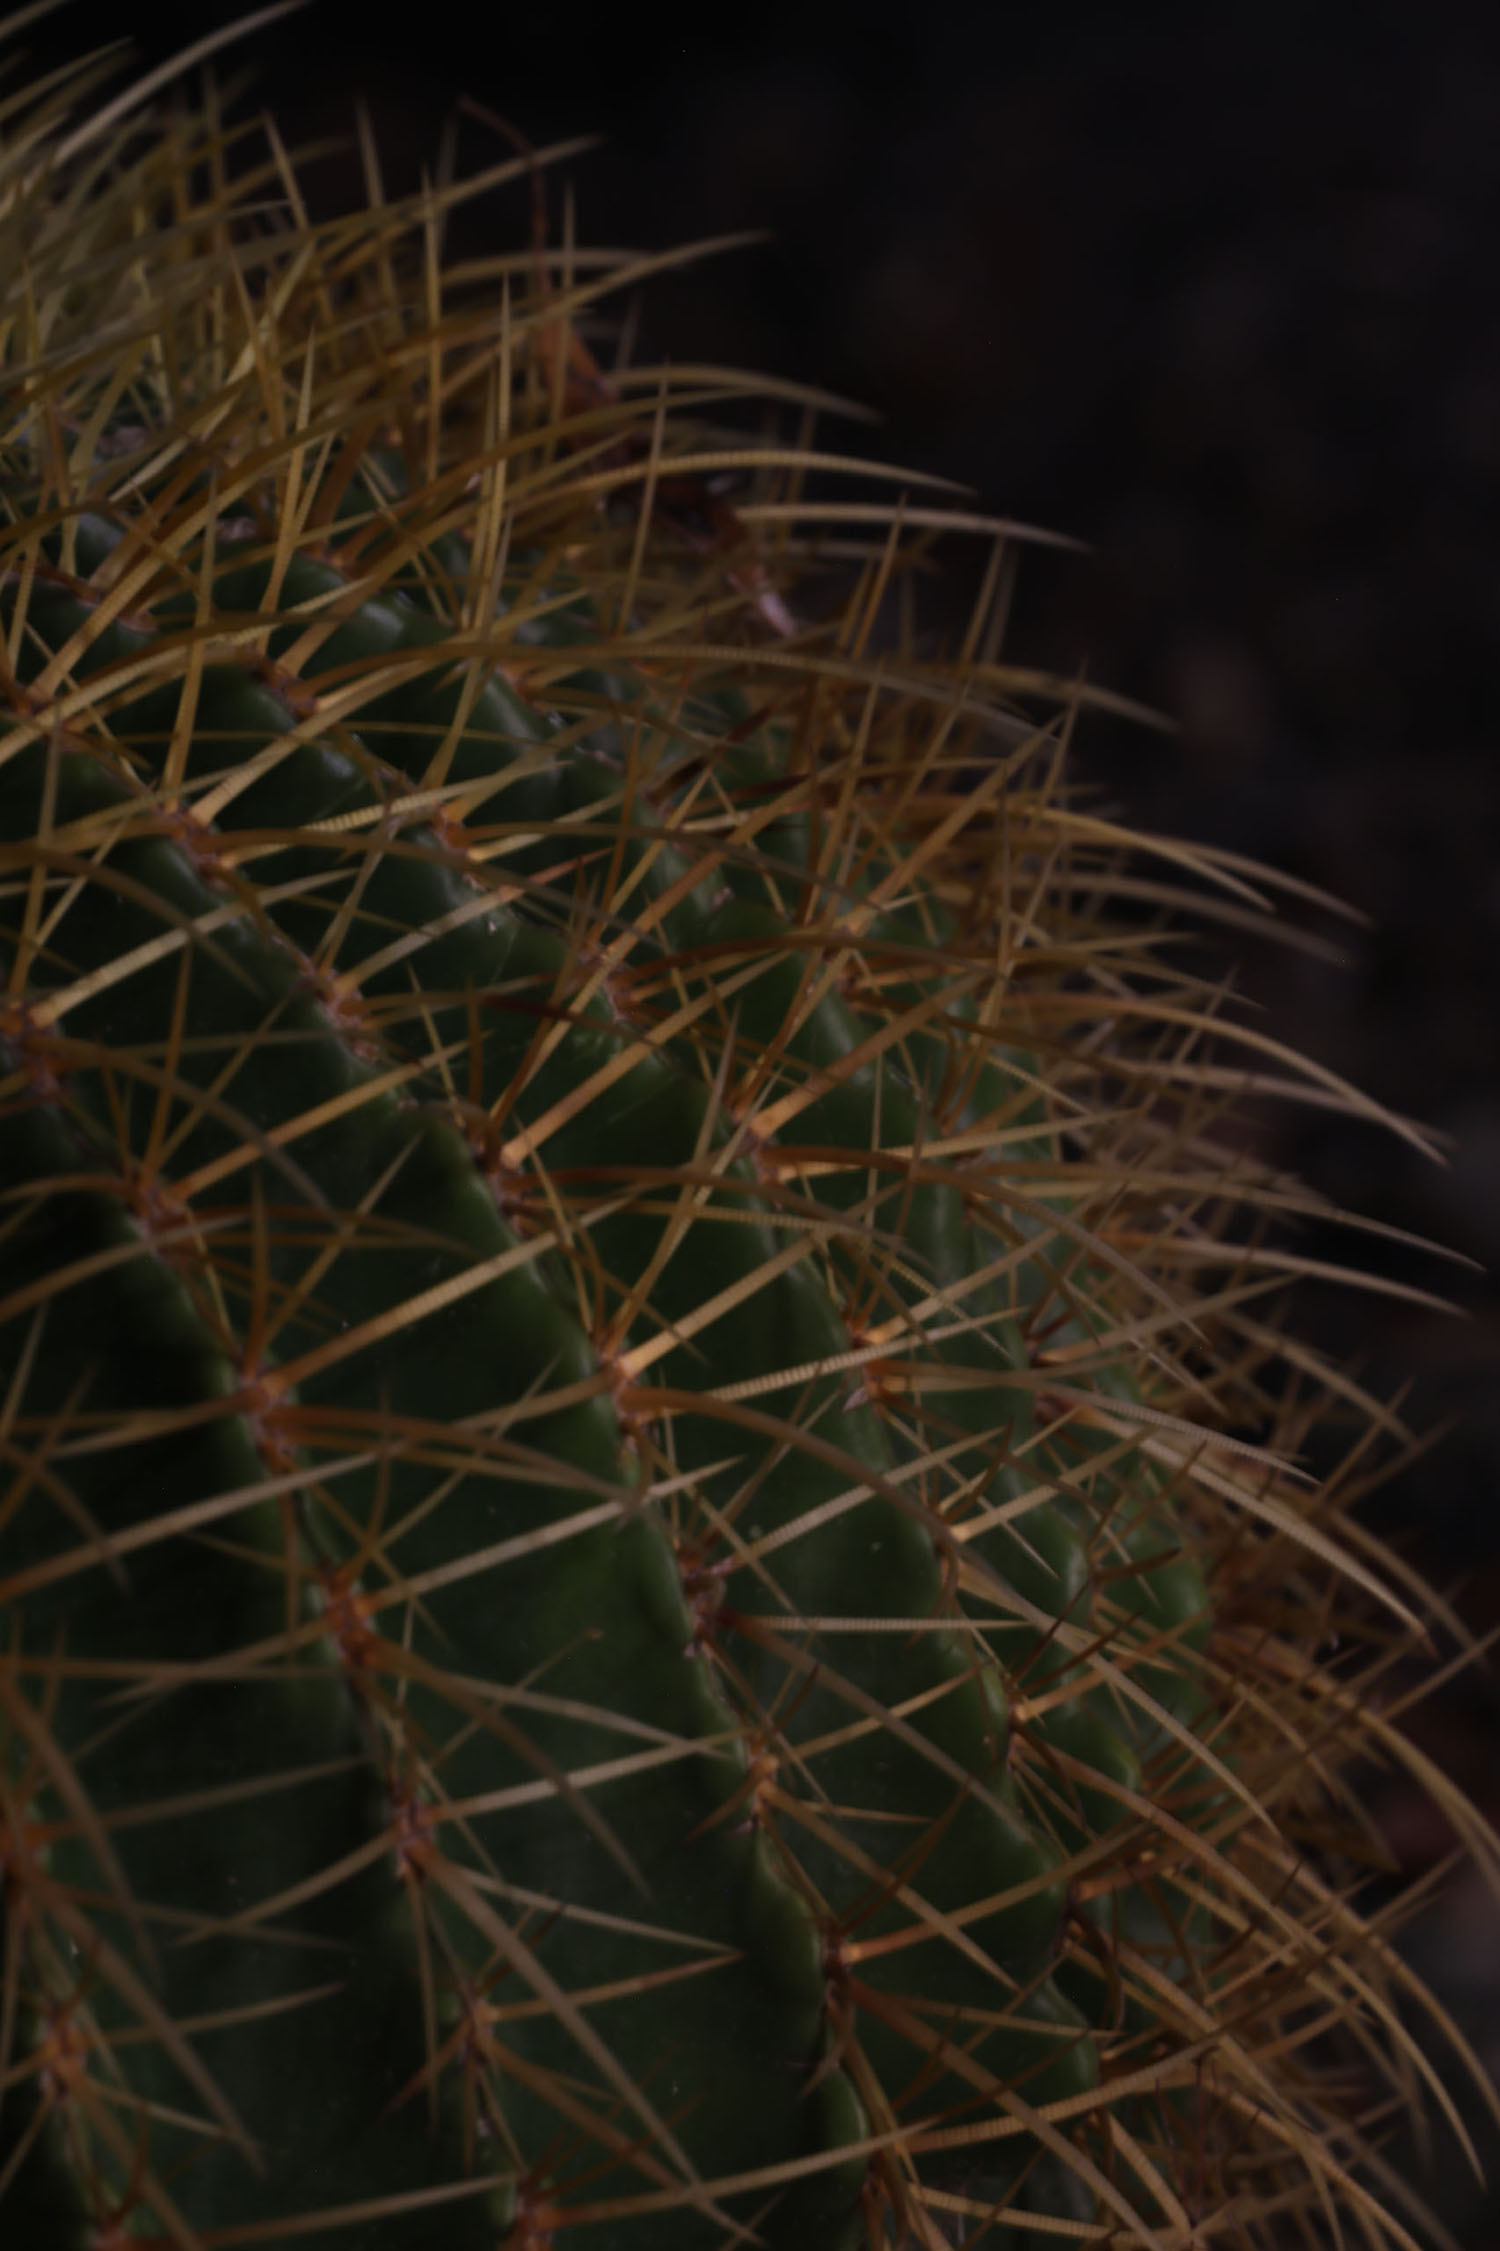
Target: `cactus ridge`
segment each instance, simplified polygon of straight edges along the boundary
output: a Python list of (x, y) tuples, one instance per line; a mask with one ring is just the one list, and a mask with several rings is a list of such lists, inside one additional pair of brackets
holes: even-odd
[[(442, 224), (473, 181), (314, 226), (283, 148), (231, 183), (217, 99), (61, 163), (57, 89), (10, 129), (0, 591), (7, 710), (0, 731), (0, 1620), (0, 2217), (24, 2247), (294, 2243), (612, 2251), (980, 2244), (1265, 2242), (1292, 2215), (1337, 2213), (1393, 2247), (1417, 2224), (1326, 2080), (1323, 2048), (1345, 2035), (1372, 2091), (1438, 2079), (1399, 2013), (1411, 1977), (1355, 1894), (1366, 1845), (1333, 1775), (1356, 1752), (1417, 1760), (1372, 1695), (1390, 1640), (1454, 1624), (1352, 1521), (1371, 1438), (1417, 1444), (1396, 1414), (1256, 1310), (1299, 1264), (1238, 1226), (1244, 1214), (1328, 1212), (1213, 1136), (1245, 1079), (1376, 1115), (1375, 1105), (1220, 1013), (1217, 994), (1162, 964), (1163, 915), (1268, 916), (1272, 874), (1126, 833), (1068, 796), (1058, 759), (1092, 693), (1001, 660), (1004, 525), (962, 650), (925, 654), (900, 605), (950, 508), (832, 500), (806, 481), (835, 458), (723, 425), (743, 380), (711, 370), (602, 374), (582, 338), (607, 287), (521, 258), (445, 273)], [(1340, 1415), (1356, 1432), (1321, 1480), (1296, 1459)], [(821, 623), (792, 615), (831, 563), (849, 585)], [(1453, 1801), (1468, 1844), (1499, 1874), (1493, 1840)]]

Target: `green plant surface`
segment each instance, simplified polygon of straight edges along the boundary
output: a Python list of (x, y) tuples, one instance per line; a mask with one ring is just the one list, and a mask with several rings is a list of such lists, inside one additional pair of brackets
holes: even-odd
[[(829, 412), (833, 402), (714, 369), (599, 371), (598, 306), (638, 268), (529, 250), (445, 268), (445, 213), (535, 158), (314, 225), (279, 137), (232, 180), (219, 104), (69, 122), (94, 71), (9, 105), (0, 151), (5, 327), (0, 469), (0, 2226), (18, 2251), (281, 2245), (458, 2251), (896, 2251), (902, 2246), (1198, 2245), (1429, 2239), (1368, 2131), (1388, 2099), (1449, 2102), (1407, 2017), (1426, 2005), (1357, 1890), (1375, 1851), (1346, 1777), (1358, 1759), (1420, 1763), (1381, 1698), (1391, 1652), (1454, 1622), (1357, 1521), (1373, 1441), (1420, 1441), (1281, 1322), (1295, 1257), (1264, 1228), (1327, 1209), (1220, 1136), (1246, 1084), (1382, 1117), (1375, 1104), (1241, 1024), (1167, 959), (1171, 915), (1270, 921), (1276, 876), (1086, 813), (1062, 778), (1070, 730), (1105, 695), (1010, 664), (999, 647), (1001, 557), (1027, 536), (870, 464), (742, 428), (744, 400)], [(994, 557), (961, 647), (921, 644), (903, 598), (942, 530), (989, 537)], [(1337, 1474), (1303, 1467), (1309, 1431), (1346, 1425)], [(1449, 1816), (1499, 1878), (1494, 1842), (1448, 1791)]]

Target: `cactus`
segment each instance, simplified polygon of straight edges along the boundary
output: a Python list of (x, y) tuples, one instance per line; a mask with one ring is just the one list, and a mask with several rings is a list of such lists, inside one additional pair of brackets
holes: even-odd
[[(997, 588), (1023, 530), (812, 444), (817, 397), (708, 369), (600, 371), (597, 307), (650, 263), (521, 253), (445, 269), (445, 215), (527, 156), (388, 205), (370, 149), (370, 208), (314, 225), (279, 136), (232, 182), (219, 105), (72, 115), (94, 65), (6, 105), (0, 951), (0, 2224), (13, 2251), (275, 2244), (604, 2251), (1325, 2242), (1416, 2245), (1424, 2221), (1368, 2130), (1391, 2099), (1451, 2101), (1410, 2020), (1426, 2003), (1361, 1887), (1380, 1856), (1349, 1779), (1361, 1761), (1423, 1768), (1381, 1686), (1393, 1659), (1454, 1622), (1357, 1520), (1374, 1440), (1416, 1444), (1396, 1413), (1280, 1325), (1295, 1254), (1263, 1239), (1266, 1218), (1324, 1209), (1223, 1137), (1244, 1087), (1382, 1113), (1230, 1016), (1161, 950), (1178, 909), (1270, 923), (1277, 876), (1083, 812), (1060, 767), (1078, 713), (1111, 699), (1002, 659)], [(994, 557), (961, 649), (926, 650), (902, 601), (944, 527), (988, 530)], [(733, 421), (745, 393), (807, 419), (796, 444)], [(1447, 1811), (1494, 1873), (1495, 1845), (1448, 1790)]]

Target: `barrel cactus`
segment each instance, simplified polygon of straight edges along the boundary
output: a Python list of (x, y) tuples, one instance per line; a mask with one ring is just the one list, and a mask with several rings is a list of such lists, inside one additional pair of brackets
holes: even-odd
[[(16, 2251), (285, 2244), (455, 2251), (769, 2251), (1421, 2241), (1421, 2213), (1366, 2131), (1392, 2097), (1448, 2096), (1412, 2024), (1424, 2003), (1360, 1885), (1381, 1860), (1349, 1776), (1416, 1755), (1382, 1696), (1393, 1651), (1430, 1642), (1444, 1611), (1358, 1524), (1369, 1444), (1401, 1420), (1279, 1325), (1294, 1253), (1262, 1240), (1262, 1217), (1319, 1208), (1221, 1130), (1246, 1084), (1377, 1110), (1232, 1019), (1162, 952), (1189, 871), (1228, 916), (1269, 916), (1274, 876), (1128, 833), (1069, 795), (1059, 759), (1089, 692), (1004, 661), (1000, 591), (1021, 527), (980, 523), (922, 487), (733, 418), (751, 386), (717, 369), (600, 369), (600, 303), (639, 269), (527, 247), (461, 271), (443, 261), (445, 214), (527, 154), (390, 204), (369, 146), (369, 208), (315, 225), (276, 128), (236, 178), (212, 81), (198, 107), (77, 109), (93, 68), (10, 98), (4, 131), (0, 1033), (0, 2235)], [(989, 531), (994, 557), (961, 647), (934, 655), (903, 603), (943, 526)]]

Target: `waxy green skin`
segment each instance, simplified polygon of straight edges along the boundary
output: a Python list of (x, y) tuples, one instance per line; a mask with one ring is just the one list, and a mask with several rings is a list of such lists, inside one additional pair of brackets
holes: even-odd
[[(689, 994), (717, 983), (724, 1001), (545, 1134), (545, 1169), (583, 1205), (598, 1268), (626, 1288), (649, 1269), (677, 1200), (663, 1179), (704, 1162), (735, 1130), (714, 1096), (720, 1064), (784, 1046), (779, 1084), (840, 1063), (881, 1021), (830, 986), (789, 1040), (783, 1030), (824, 960), (787, 922), (809, 876), (807, 822), (785, 819), (651, 914), (690, 865), (680, 845), (652, 851), (664, 806), (749, 708), (729, 685), (682, 716), (684, 741), (621, 813), (632, 717), (659, 689), (582, 670), (564, 700), (599, 694), (599, 723), (581, 736), (492, 672), (471, 704), (444, 778), (498, 784), (471, 817), (531, 837), (493, 864), (530, 895), (485, 899), (446, 835), (408, 819), (373, 856), (358, 822), (245, 862), (254, 915), (162, 823), (98, 858), (27, 976), (32, 1001), (141, 949), (180, 919), (227, 910), (191, 947), (158, 954), (65, 1011), (71, 1067), (0, 1112), (0, 1384), (76, 1433), (56, 1455), (73, 1512), (33, 1495), (0, 1524), (0, 1577), (21, 1581), (10, 1644), (98, 1667), (63, 1683), (49, 1717), (104, 1825), (135, 1914), (56, 1789), (42, 1790), (51, 1874), (91, 1895), (89, 1922), (186, 2034), (228, 2113), (150, 2036), (114, 2046), (130, 2093), (160, 2104), (149, 2152), (175, 2212), (199, 2231), (298, 2214), (297, 2243), (489, 2251), (516, 2222), (515, 2161), (492, 2134), (466, 2155), (459, 2060), (427, 2099), (419, 1938), (395, 1849), (382, 1695), (433, 1764), (413, 1787), (471, 1809), (432, 1832), (464, 1889), (415, 1880), (446, 1940), (433, 1954), (440, 1990), (512, 1957), (494, 1984), (508, 2129), (557, 2202), (605, 2205), (652, 2189), (629, 2144), (652, 2150), (662, 2207), (567, 2227), (567, 2251), (698, 2251), (747, 2221), (775, 2251), (855, 2245), (872, 2123), (847, 2060), (828, 2061), (841, 1998), (833, 1946), (906, 1928), (909, 1904), (870, 1905), (873, 1872), (935, 1830), (907, 1883), (942, 1912), (1013, 1894), (960, 1928), (857, 1961), (854, 1975), (934, 2028), (947, 2012), (1024, 2006), (988, 2037), (954, 2014), (955, 2039), (1034, 2106), (1093, 2087), (1106, 1981), (1061, 1959), (1070, 1855), (1102, 1836), (1165, 1734), (1093, 1685), (1035, 1727), (1102, 1775), (1098, 1790), (1060, 1784), (1049, 1838), (1013, 1784), (1008, 1694), (1070, 1677), (1046, 1620), (1097, 1629), (1103, 1617), (1084, 1506), (1055, 1499), (966, 1543), (1017, 1604), (969, 1603), (976, 1630), (880, 1631), (939, 1609), (947, 1554), (899, 1473), (922, 1449), (845, 1371), (754, 1390), (733, 1420), (705, 1396), (849, 1351), (858, 1225), (902, 1243), (887, 1286), (911, 1305), (1004, 1256), (942, 1160), (916, 1185), (851, 1164), (792, 1184), (845, 1221), (823, 1257), (760, 1271), (795, 1236), (744, 1152), (706, 1193), (622, 1342), (637, 1348), (747, 1276), (755, 1287), (649, 1366), (647, 1387), (705, 1399), (670, 1416), (675, 1466), (721, 1512), (755, 1479), (736, 1529), (757, 1545), (817, 1509), (823, 1520), (750, 1566), (693, 1578), (658, 1500), (526, 1553), (522, 1538), (636, 1489), (642, 1470), (557, 1250), (525, 1253), (433, 1053), (448, 1045), (463, 1100), (497, 1104), (559, 1006), (574, 1018), (504, 1115), (506, 1138), (541, 1120), (634, 1035), (599, 994), (578, 1007), (567, 926), (581, 849), (596, 902), (646, 863), (618, 913), (643, 927), (629, 965), (676, 956)], [(360, 600), (299, 669), (326, 697), (375, 661), (413, 664), (341, 728), (317, 732), (214, 814), (221, 836), (334, 822), (421, 780), (459, 705), (441, 602), (410, 586)], [(294, 1391), (325, 1482), (287, 1504), (196, 1253), (163, 1254), (124, 1194), (122, 1154), (146, 1160), (155, 1094), (129, 1052), (164, 1068), (181, 1003), (177, 1080), (211, 1097), (173, 1108), (167, 1184), (225, 1162), (193, 1204), (243, 1330), (257, 1255), (274, 1303), (356, 1211), (358, 1232), (276, 1330), (272, 1365), (313, 1358)], [(1023, 1315), (1048, 1289), (1032, 1259), (961, 1301), (984, 1325), (923, 1345), (956, 1379), (924, 1400), (994, 1505), (1076, 1465), (1095, 1434), (1032, 1446)], [(109, 724), (139, 760), (135, 784), (79, 751), (31, 745), (0, 765), (0, 846), (76, 821), (145, 802), (178, 718), (178, 681), (121, 695)], [(1139, 1457), (1122, 1459), (1112, 1537), (1159, 1567), (1110, 1580), (1110, 1599), (1175, 1644), (1141, 1679), (1180, 1720), (1195, 1721), (1205, 1594)], [(856, 1151), (929, 1139), (959, 1035), (932, 1028), (837, 1079), (786, 1128), (796, 1145)], [(186, 779), (230, 772), (296, 723), (277, 677), (216, 660), (202, 675)], [(55, 2116), (0, 2197), (6, 2240), (81, 2251), (100, 2212)], [(372, 1615), (385, 1646), (373, 1703), (328, 1628), (326, 1579), (377, 1519), (389, 1545), (356, 1568), (368, 1596), (393, 1572), (421, 1591)], [(986, 2115), (959, 2061), (910, 2094), (918, 2049), (861, 2007), (856, 2039), (899, 2118)], [(800, 1880), (747, 1798), (746, 1725), (715, 1658), (795, 1745), (840, 1739), (776, 1778), (810, 1813), (774, 1819)], [(1053, 1160), (1043, 1107), (993, 1059), (947, 1124), (1035, 1123), (1016, 1159)], [(193, 618), (191, 594), (88, 637), (72, 676), (103, 676)], [(38, 581), (29, 592), (23, 678), (90, 621), (89, 597)], [(937, 909), (903, 906), (866, 937), (910, 949), (910, 994), (946, 982)], [(742, 728), (715, 751), (723, 784), (749, 807), (776, 777), (785, 745)], [(328, 968), (360, 974), (361, 1015), (341, 1025), (306, 978), (360, 869), (362, 887)], [(443, 1438), (464, 1422), (573, 1385), (573, 1403), (519, 1416), (485, 1465)], [(218, 618), (260, 610), (270, 566), (226, 552), (213, 587)], [(124, 1673), (260, 1651), (172, 1693), (117, 1700)], [(336, 553), (285, 571), (281, 612), (347, 586)], [(549, 2070), (618, 2135), (615, 2161), (537, 2089)], [(345, 1354), (322, 1349), (451, 1282), (454, 1299)], [(855, 1631), (754, 1638), (740, 1624), (784, 1615), (867, 1621)], [(89, 1450), (89, 1429), (200, 1403), (197, 1417)], [(594, 1826), (551, 1776), (659, 1753), (585, 1789)], [(1025, 2138), (993, 2144), (982, 2192), (996, 2195), (1034, 2151)], [(101, 1973), (87, 2003), (114, 2035), (140, 2014)], [(533, 629), (557, 645), (596, 632), (584, 600)], [(0, 2112), (0, 2166), (35, 2106), (35, 2077)], [(145, 1539), (153, 1520), (253, 1488), (192, 1528)], [(590, 2053), (557, 2016), (556, 1989), (589, 1995)], [(117, 534), (84, 518), (74, 568), (85, 579)], [(286, 1652), (289, 1539), (305, 1638)], [(1091, 1913), (1154, 1923), (1143, 1891)], [(791, 2187), (752, 2176), (796, 2156), (815, 2161)], [(121, 1553), (80, 1558), (85, 1522)], [(685, 2178), (742, 2185), (679, 2202)], [(305, 633), (306, 618), (271, 634), (273, 659)], [(1086, 1378), (1131, 1397), (1125, 1369)], [(371, 2207), (325, 2232), (312, 2215)]]

